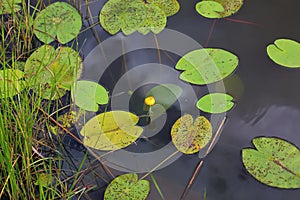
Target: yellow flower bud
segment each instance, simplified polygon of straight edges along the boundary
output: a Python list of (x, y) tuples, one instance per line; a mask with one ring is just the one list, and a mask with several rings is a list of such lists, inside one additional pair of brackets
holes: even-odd
[(146, 97), (144, 101), (146, 105), (151, 106), (155, 104), (155, 98), (152, 96), (148, 96), (150, 97)]

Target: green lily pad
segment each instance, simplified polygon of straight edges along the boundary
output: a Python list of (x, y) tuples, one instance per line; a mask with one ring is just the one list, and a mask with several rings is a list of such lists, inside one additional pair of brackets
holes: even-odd
[(291, 68), (299, 68), (300, 66), (300, 43), (297, 42), (289, 39), (278, 39), (272, 44), (268, 45), (267, 49), (267, 53), (270, 58), (276, 63), (283, 66)]
[(13, 12), (17, 12), (21, 10), (21, 6), (17, 4), (21, 4), (22, 2), (22, 0), (1, 0), (0, 5), (0, 14), (11, 14)]
[(152, 89), (147, 92), (146, 96), (153, 96), (155, 99), (156, 104), (159, 104), (165, 108), (163, 109), (167, 109), (175, 103), (178, 98), (179, 98), (183, 91), (179, 86), (172, 84), (162, 84), (152, 88)]
[(25, 88), (26, 82), (22, 80), (20, 80), (24, 77), (24, 73), (22, 71), (18, 70), (8, 69), (4, 69), (6, 70), (0, 70), (0, 98), (4, 98), (11, 97), (19, 93)]
[(137, 28), (141, 27), (145, 20), (147, 15), (145, 7), (143, 2), (138, 0), (128, 1), (130, 0), (110, 0), (105, 3), (102, 9), (99, 17), (101, 25), (105, 30), (111, 34), (116, 34), (121, 28), (125, 35), (129, 35), (137, 30)]
[(128, 146), (137, 140), (143, 131), (143, 128), (136, 126), (139, 119), (139, 117), (129, 112), (123, 111), (113, 111), (109, 112), (103, 113), (96, 116), (90, 120), (85, 124), (80, 132), (81, 135), (84, 136), (84, 144), (95, 149), (102, 150), (115, 150), (123, 148)]
[(179, 70), (184, 70), (180, 76), (180, 79), (195, 84), (203, 85), (213, 83), (219, 81), (223, 79), (229, 75), (235, 70), (238, 65), (238, 57), (232, 53), (228, 51), (221, 49), (209, 48), (200, 49), (194, 50), (188, 53), (181, 58), (176, 65), (175, 68)]
[(197, 3), (196, 6), (196, 11), (201, 15), (207, 18), (224, 18), (229, 16), (235, 13), (241, 8), (243, 4), (243, 0), (225, 0), (227, 1), (221, 0), (201, 0), (203, 1)]
[(146, 19), (143, 24), (142, 26), (137, 29), (138, 31), (139, 32), (145, 35), (149, 33), (151, 31), (156, 34), (157, 34), (163, 30), (165, 28), (167, 21), (165, 14), (160, 8), (152, 4), (145, 4), (146, 12), (147, 14)]
[(251, 140), (256, 148), (257, 149), (246, 148), (242, 150), (242, 159), (245, 167), (250, 174), (259, 181), (265, 184), (273, 187), (284, 188), (300, 188), (300, 151), (297, 147), (290, 143), (284, 140), (278, 138), (261, 137)]
[(149, 181), (145, 180), (138, 180), (138, 178), (137, 174), (124, 174), (114, 179), (108, 186), (105, 192), (104, 196), (104, 200), (118, 200), (116, 199), (125, 200), (145, 200), (147, 197), (150, 191), (150, 185)]
[(233, 101), (232, 103), (233, 97), (227, 94), (221, 93), (211, 93), (202, 97), (197, 103), (197, 107), (201, 110), (208, 113), (212, 113), (216, 114), (217, 113), (221, 113), (229, 111), (234, 105)]
[(82, 61), (78, 53), (71, 48), (67, 47), (62, 47), (55, 50), (52, 46), (48, 45), (44, 45), (39, 48), (27, 59), (24, 70), (27, 77), (27, 81), (35, 92), (39, 94), (46, 99), (57, 99), (61, 97), (65, 94), (67, 90), (70, 90), (73, 83), (81, 74), (81, 65)]
[(178, 119), (173, 125), (171, 131), (172, 142), (178, 150), (179, 151), (185, 154), (192, 154), (198, 152), (204, 147), (208, 144), (212, 136), (212, 126), (210, 122), (203, 116), (201, 116), (197, 117), (194, 122), (192, 115), (186, 114)]
[(74, 39), (79, 33), (82, 26), (82, 22), (81, 17), (77, 10), (69, 4), (64, 2), (56, 2), (45, 8), (45, 9), (38, 13), (34, 23), (34, 33), (38, 39), (47, 44), (55, 40), (55, 36), (59, 42), (63, 44), (67, 43)]
[(150, 4), (153, 4), (160, 8), (165, 14), (167, 17), (171, 16), (175, 14), (179, 11), (180, 7), (180, 5), (177, 0), (148, 0), (146, 1)]
[(77, 106), (85, 110), (95, 112), (98, 110), (98, 104), (103, 105), (108, 103), (109, 99), (108, 95), (108, 91), (102, 86), (94, 82), (82, 80), (77, 82), (76, 87), (71, 90), (72, 94), (72, 98), (74, 102), (75, 102)]
[(105, 3), (102, 9), (99, 16), (100, 23), (104, 30), (105, 30), (111, 34), (115, 34), (121, 30), (126, 35), (132, 34), (133, 32), (137, 31), (143, 34), (147, 34), (151, 31), (156, 34), (162, 31), (166, 25), (166, 17), (174, 14), (179, 11), (180, 4), (175, 0), (149, 0), (145, 1), (139, 0), (110, 0)]

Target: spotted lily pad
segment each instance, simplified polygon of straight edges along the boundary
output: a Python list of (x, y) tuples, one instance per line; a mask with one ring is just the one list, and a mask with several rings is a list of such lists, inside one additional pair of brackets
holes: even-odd
[(255, 178), (261, 182), (265, 184), (273, 187), (284, 188), (300, 188), (300, 151), (297, 147), (290, 143), (284, 140), (278, 138), (260, 137), (252, 140), (253, 143), (256, 149), (246, 148), (242, 150), (242, 159), (245, 167), (250, 174)]
[(21, 9), (20, 5), (17, 5), (22, 3), (22, 0), (1, 0), (0, 5), (0, 14), (10, 14), (10, 13), (19, 11)]
[(123, 148), (128, 146), (137, 140), (143, 131), (142, 127), (136, 126), (139, 119), (139, 117), (129, 112), (123, 111), (112, 111), (110, 112), (103, 113), (96, 116), (87, 122), (83, 127), (80, 133), (83, 137), (84, 144), (95, 149), (102, 150), (115, 150)]
[(204, 116), (200, 116), (195, 119), (195, 122), (192, 116), (188, 114), (186, 114), (178, 119), (173, 125), (171, 131), (171, 133), (172, 141), (177, 149), (181, 152), (187, 154), (192, 154), (198, 152), (204, 147), (207, 145), (210, 140), (212, 136), (212, 128), (211, 124)]
[(300, 43), (297, 42), (289, 39), (278, 39), (272, 44), (268, 45), (267, 50), (267, 52), (270, 58), (276, 63), (283, 66), (291, 68), (299, 68), (300, 66)]
[(176, 65), (175, 68), (179, 70), (184, 70), (184, 72), (180, 75), (180, 79), (195, 84), (203, 85), (213, 83), (221, 80), (231, 74), (235, 70), (238, 65), (238, 57), (232, 53), (228, 51), (222, 49), (210, 48), (200, 49), (194, 50), (188, 53), (181, 58)]
[(147, 14), (144, 5), (143, 1), (135, 0), (131, 1), (127, 0), (110, 0), (105, 3), (100, 13), (99, 19), (102, 26), (105, 30), (111, 34), (116, 34), (121, 28), (124, 34), (128, 35), (134, 32), (139, 27), (143, 24), (146, 19)]
[(148, 91), (146, 97), (153, 96), (155, 99), (155, 103), (160, 105), (167, 109), (174, 104), (179, 97), (182, 93), (183, 91), (179, 86), (172, 84), (162, 84), (152, 88), (149, 92)]
[(8, 69), (4, 69), (6, 70), (0, 70), (0, 98), (4, 98), (11, 97), (19, 93), (24, 89), (26, 84), (25, 81), (21, 80), (24, 76), (24, 74), (22, 71), (18, 70)]
[(167, 17), (171, 16), (175, 14), (179, 11), (180, 7), (180, 5), (177, 0), (147, 0), (146, 2), (150, 3), (148, 4), (153, 4), (160, 8), (165, 14)]
[(221, 0), (202, 0), (196, 4), (196, 11), (201, 15), (207, 18), (224, 18), (229, 16), (235, 13), (240, 9), (243, 4), (243, 0), (225, 0), (227, 1)]
[(103, 105), (108, 103), (109, 99), (107, 90), (102, 86), (94, 82), (83, 80), (76, 82), (75, 88), (71, 89), (72, 94), (72, 98), (76, 105), (84, 110), (96, 112), (98, 109), (98, 104)]
[(71, 89), (71, 86), (76, 79), (81, 73), (81, 65), (82, 61), (78, 53), (71, 48), (67, 47), (62, 47), (55, 50), (52, 46), (48, 45), (44, 45), (39, 48), (27, 59), (24, 70), (27, 77), (27, 81), (34, 91), (39, 94), (46, 99), (56, 99), (62, 97), (66, 92), (66, 91)]
[(147, 197), (150, 191), (150, 185), (149, 181), (145, 180), (138, 180), (138, 178), (137, 174), (124, 174), (114, 179), (108, 186), (105, 192), (104, 196), (104, 200), (118, 200), (116, 199), (125, 200), (145, 200)]
[(145, 20), (143, 24), (137, 29), (138, 31), (139, 32), (145, 35), (147, 34), (151, 31), (156, 34), (157, 34), (163, 30), (165, 28), (167, 21), (165, 13), (158, 7), (152, 4), (145, 4), (146, 14), (147, 15)]
[(121, 30), (126, 35), (132, 34), (133, 32), (137, 31), (143, 34), (147, 34), (151, 31), (156, 34), (162, 31), (166, 25), (166, 17), (174, 14), (179, 11), (180, 4), (175, 0), (149, 0), (145, 1), (139, 0), (110, 0), (105, 3), (102, 9), (99, 16), (100, 23), (103, 28), (104, 29), (111, 34), (115, 34)]
[(56, 36), (59, 42), (63, 44), (67, 43), (73, 39), (79, 34), (82, 24), (81, 16), (76, 9), (69, 4), (64, 2), (56, 2), (45, 8), (45, 9), (38, 13), (36, 18), (34, 22), (34, 33), (38, 39), (47, 44), (55, 40)]
[(230, 110), (234, 105), (233, 101), (232, 103), (233, 97), (227, 94), (221, 93), (211, 93), (202, 97), (197, 103), (197, 107), (201, 110), (208, 113), (214, 113), (214, 114), (218, 113), (222, 113)]

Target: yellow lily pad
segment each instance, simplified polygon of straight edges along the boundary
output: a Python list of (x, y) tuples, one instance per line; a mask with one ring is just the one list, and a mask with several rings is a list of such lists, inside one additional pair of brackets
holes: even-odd
[(80, 132), (81, 135), (84, 136), (83, 140), (84, 144), (95, 149), (102, 150), (115, 150), (123, 148), (128, 146), (137, 140), (143, 131), (143, 128), (135, 125), (138, 123), (139, 117), (130, 112), (120, 111), (113, 111), (102, 113), (96, 116), (87, 122), (83, 127)]
[(185, 154), (192, 154), (198, 152), (204, 147), (207, 145), (210, 140), (212, 136), (212, 126), (210, 122), (203, 116), (199, 116), (194, 120), (192, 116), (190, 114), (186, 114), (178, 119), (173, 125), (171, 131), (172, 142), (173, 142), (175, 146), (178, 150), (179, 151)]

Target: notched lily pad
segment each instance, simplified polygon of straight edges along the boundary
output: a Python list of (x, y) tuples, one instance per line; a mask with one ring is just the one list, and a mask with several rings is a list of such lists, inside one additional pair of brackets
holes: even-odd
[(100, 23), (104, 30), (105, 30), (111, 34), (115, 34), (121, 30), (126, 35), (132, 34), (133, 32), (137, 31), (143, 34), (147, 34), (151, 31), (156, 34), (162, 31), (166, 25), (167, 17), (172, 15), (179, 11), (180, 4), (175, 0), (149, 0), (145, 1), (139, 0), (110, 0), (105, 3), (102, 9), (99, 16)]
[(297, 42), (289, 39), (278, 39), (272, 44), (268, 45), (267, 49), (267, 53), (271, 60), (280, 65), (291, 68), (299, 68), (300, 66), (300, 43)]
[(71, 89), (72, 94), (72, 98), (76, 105), (81, 108), (88, 111), (96, 112), (98, 109), (98, 104), (103, 105), (108, 103), (109, 99), (108, 95), (108, 91), (102, 86), (96, 83), (91, 81), (81, 80), (76, 83), (75, 88)]
[(229, 75), (235, 70), (238, 65), (238, 57), (232, 53), (228, 51), (222, 49), (210, 48), (200, 49), (194, 50), (188, 53), (181, 58), (176, 65), (175, 68), (179, 70), (183, 70), (182, 74), (180, 75), (180, 79), (195, 84), (203, 85), (213, 83), (219, 81), (223, 79)]
[(197, 107), (201, 110), (208, 113), (214, 113), (214, 114), (226, 112), (230, 110), (234, 105), (233, 101), (233, 97), (227, 94), (221, 93), (211, 93), (202, 97), (197, 103)]
[(252, 140), (253, 143), (256, 149), (246, 148), (242, 150), (242, 159), (245, 167), (250, 174), (259, 181), (265, 184), (273, 187), (284, 188), (300, 188), (300, 151), (297, 147), (290, 143), (284, 140), (277, 138), (264, 137), (260, 137)]
[(116, 34), (121, 28), (125, 35), (129, 35), (135, 31), (143, 24), (146, 19), (147, 14), (142, 1), (135, 0), (131, 1), (123, 0), (111, 0), (106, 2), (101, 11), (99, 18), (101, 25), (105, 30), (111, 34)]
[(19, 93), (25, 88), (26, 84), (26, 83), (24, 80), (20, 80), (24, 77), (24, 73), (22, 71), (18, 70), (8, 69), (4, 69), (6, 70), (0, 70), (0, 98), (4, 98), (11, 97)]
[(13, 12), (17, 12), (21, 10), (21, 6), (17, 4), (21, 4), (22, 2), (22, 0), (1, 0), (0, 5), (0, 15), (3, 14), (11, 14)]
[(114, 179), (108, 186), (105, 192), (104, 196), (104, 200), (115, 200), (119, 199), (126, 200), (145, 200), (147, 197), (150, 191), (150, 185), (149, 181), (145, 180), (138, 180), (138, 178), (137, 174), (124, 174)]
[(45, 9), (38, 13), (36, 18), (34, 22), (34, 33), (38, 39), (47, 44), (55, 40), (56, 36), (59, 42), (63, 44), (69, 42), (76, 37), (79, 33), (82, 26), (82, 22), (81, 17), (77, 10), (69, 4), (64, 2), (56, 2), (45, 8)]
[(149, 33), (151, 31), (156, 34), (157, 34), (162, 31), (165, 27), (167, 22), (167, 19), (165, 13), (158, 7), (152, 4), (145, 4), (146, 14), (146, 19), (141, 27), (137, 29), (138, 31), (139, 32), (145, 35)]
[(109, 111), (111, 112), (102, 113), (96, 116), (87, 122), (83, 127), (80, 133), (83, 137), (84, 144), (95, 149), (102, 150), (115, 150), (123, 148), (128, 146), (137, 140), (143, 132), (143, 128), (136, 126), (139, 119), (139, 117), (129, 112), (123, 111)]
[(201, 15), (207, 18), (224, 18), (234, 14), (235, 13), (241, 8), (243, 4), (243, 0), (225, 0), (227, 1), (221, 0), (201, 0), (203, 1), (197, 3), (196, 6), (196, 11)]
[(62, 47), (55, 50), (52, 46), (48, 45), (44, 45), (39, 48), (27, 59), (24, 70), (27, 78), (28, 83), (36, 93), (40, 94), (43, 98), (52, 100), (57, 99), (61, 97), (65, 94), (67, 90), (70, 90), (73, 83), (81, 74), (82, 61), (80, 57), (76, 51), (69, 47)]
[(147, 0), (148, 3), (153, 4), (160, 8), (165, 14), (167, 17), (171, 16), (175, 14), (179, 11), (180, 7), (180, 5), (177, 0)]
[(192, 116), (188, 114), (186, 114), (178, 119), (173, 125), (171, 131), (172, 142), (178, 150), (179, 151), (186, 154), (192, 154), (198, 152), (204, 147), (208, 144), (212, 136), (212, 128), (211, 124), (204, 116), (200, 116), (195, 119), (195, 122)]

